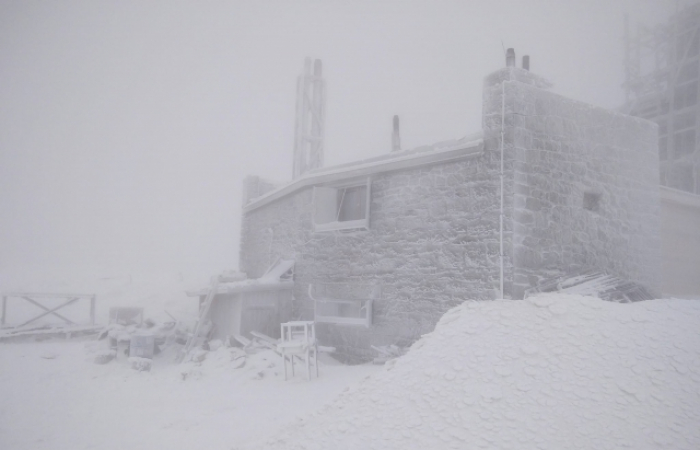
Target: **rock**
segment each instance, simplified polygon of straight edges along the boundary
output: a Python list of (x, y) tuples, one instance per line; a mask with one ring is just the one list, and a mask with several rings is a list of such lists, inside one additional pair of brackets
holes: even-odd
[(152, 360), (147, 358), (135, 357), (129, 357), (129, 363), (131, 364), (131, 368), (138, 371), (150, 371), (152, 364)]
[(116, 355), (116, 350), (104, 350), (94, 355), (93, 362), (101, 365), (106, 364), (115, 359)]

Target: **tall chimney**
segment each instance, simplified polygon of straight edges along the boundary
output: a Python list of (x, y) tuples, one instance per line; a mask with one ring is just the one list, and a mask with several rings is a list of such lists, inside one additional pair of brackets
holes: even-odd
[(522, 58), (522, 68), (529, 71), (530, 69), (530, 56), (528, 55), (524, 55)]
[(515, 53), (514, 48), (508, 48), (506, 52), (506, 67), (515, 67)]
[(392, 143), (392, 151), (401, 151), (400, 135), (399, 130), (399, 116), (394, 114), (393, 118), (393, 122)]

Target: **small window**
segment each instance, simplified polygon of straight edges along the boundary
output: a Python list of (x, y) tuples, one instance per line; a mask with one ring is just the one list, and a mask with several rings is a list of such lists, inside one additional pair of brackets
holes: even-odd
[(359, 183), (333, 186), (320, 186), (314, 188), (314, 223), (315, 231), (326, 231), (356, 229), (369, 229), (370, 182), (368, 178)]
[(371, 325), (372, 309), (373, 299), (353, 300), (323, 299), (317, 299), (315, 302), (315, 315), (314, 320), (318, 322), (353, 325), (359, 325), (368, 327)]
[(585, 192), (583, 198), (583, 208), (590, 211), (599, 211), (601, 194), (592, 192)]
[[(356, 325), (368, 327), (372, 326), (372, 314), (373, 302), (378, 296), (379, 289), (375, 288), (366, 298), (338, 298), (325, 292), (322, 286), (309, 285), (309, 297), (314, 303), (314, 319), (316, 322), (349, 325)], [(318, 289), (321, 293), (315, 293)]]

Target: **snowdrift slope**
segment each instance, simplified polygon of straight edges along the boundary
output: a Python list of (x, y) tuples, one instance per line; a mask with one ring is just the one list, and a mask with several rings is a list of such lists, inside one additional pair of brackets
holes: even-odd
[(522, 301), (467, 302), (445, 314), (434, 332), (418, 341), (405, 356), (386, 366), (384, 370), (343, 394), (331, 404), (263, 444), (261, 448), (286, 449), (386, 449), (489, 448), (510, 449), (620, 449), (699, 449), (700, 441), (700, 303), (680, 300), (658, 300), (629, 304), (608, 303), (595, 298), (557, 294), (545, 294)]

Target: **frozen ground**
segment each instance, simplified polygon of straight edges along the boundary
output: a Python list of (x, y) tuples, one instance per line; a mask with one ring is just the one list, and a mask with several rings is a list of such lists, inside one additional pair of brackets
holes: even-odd
[[(417, 342), (405, 356), (386, 366), (342, 366), (325, 359), (319, 379), (307, 382), (300, 378), (284, 383), (278, 357), (269, 351), (250, 356), (243, 368), (231, 359), (231, 350), (223, 348), (210, 353), (201, 366), (171, 364), (172, 355), (161, 355), (150, 374), (131, 370), (123, 357), (102, 367), (86, 361), (85, 342), (56, 341), (0, 344), (0, 449), (251, 449), (430, 449), (434, 448), (567, 449), (699, 449), (700, 441), (700, 301), (660, 300), (622, 305), (585, 297), (547, 295), (524, 301), (467, 302), (447, 313), (434, 332)], [(103, 321), (109, 305), (144, 305), (148, 316), (159, 316), (164, 309), (186, 320), (197, 308), (181, 292), (193, 283), (172, 278), (152, 285), (124, 279), (104, 279), (93, 286), (101, 297)]]
[(193, 449), (228, 450), (237, 445), (266, 437), (330, 401), (349, 385), (378, 370), (377, 366), (339, 366), (329, 361), (321, 366), (321, 377), (308, 382), (301, 377), (285, 382), (281, 374), (279, 357), (271, 352), (259, 353), (250, 358), (245, 367), (235, 369), (227, 350), (223, 348), (210, 354), (201, 366), (167, 364), (164, 358), (149, 372), (137, 372), (129, 368), (122, 354), (121, 361), (98, 365), (85, 361), (84, 342), (53, 342), (0, 344), (0, 449), (16, 450), (147, 449)]
[[(232, 361), (230, 350), (223, 348), (210, 353), (201, 365), (173, 364), (174, 354), (158, 355), (151, 372), (136, 372), (129, 367), (126, 356), (120, 353), (117, 360), (105, 365), (97, 365), (88, 361), (89, 348), (96, 346), (94, 341), (73, 341), (53, 340), (44, 342), (0, 343), (0, 450), (163, 449), (225, 449), (267, 437), (333, 399), (346, 387), (379, 370), (378, 366), (343, 366), (322, 355), (320, 378), (308, 382), (300, 376), (290, 381), (284, 382), (280, 358), (269, 350), (249, 356), (244, 367), (238, 367), (240, 360)], [(44, 281), (16, 278), (4, 280), (1, 291), (58, 292), (97, 293), (97, 322), (105, 324), (111, 306), (140, 306), (145, 308), (145, 316), (158, 322), (170, 319), (166, 311), (184, 323), (194, 322), (198, 300), (186, 297), (184, 290), (208, 285), (207, 276), (185, 277), (178, 274), (127, 275), (72, 279), (66, 276), (43, 277)], [(18, 323), (42, 311), (22, 299), (11, 299), (8, 309), (9, 323)], [(72, 309), (59, 311), (78, 323), (89, 319), (87, 304), (76, 304)], [(58, 319), (47, 316), (41, 322), (46, 324), (59, 323)]]
[(629, 304), (616, 304), (589, 297), (546, 295), (523, 301), (468, 302), (444, 315), (435, 331), (414, 344), (409, 353), (309, 417), (257, 447), (261, 449), (472, 449), (653, 449), (698, 450), (700, 442), (700, 301), (658, 300)]

